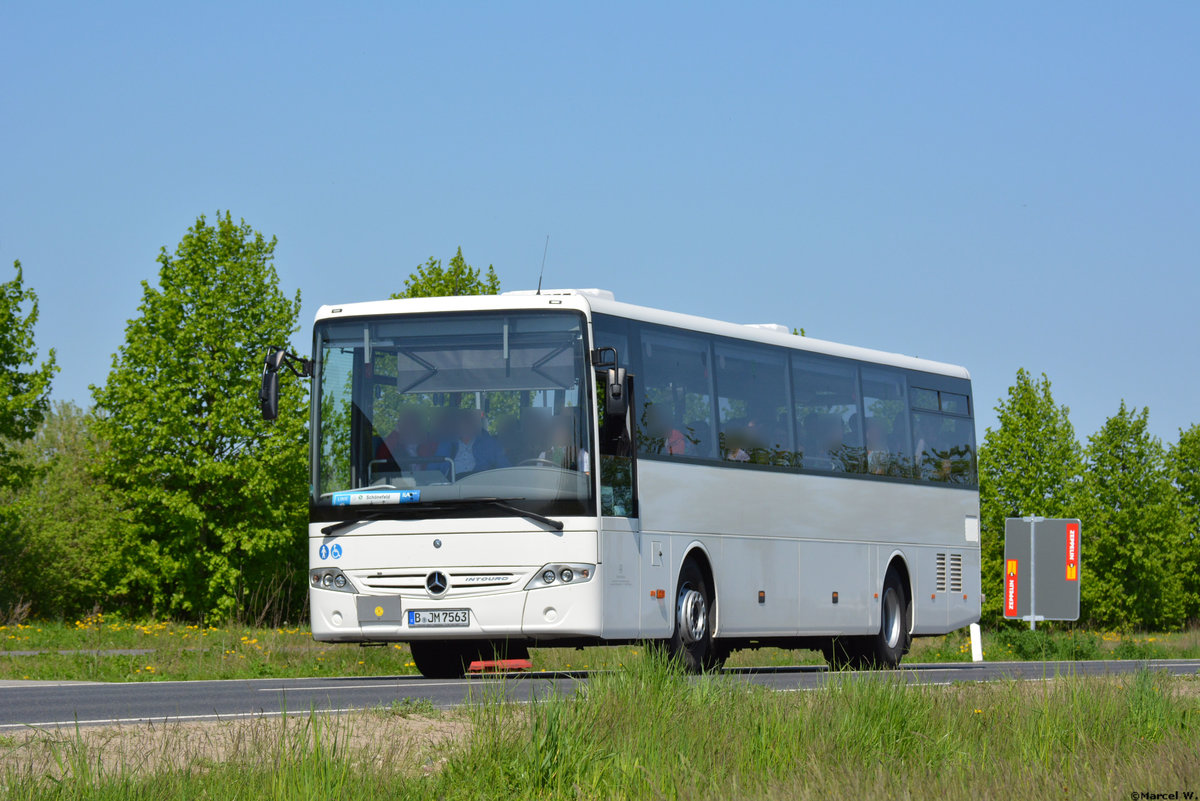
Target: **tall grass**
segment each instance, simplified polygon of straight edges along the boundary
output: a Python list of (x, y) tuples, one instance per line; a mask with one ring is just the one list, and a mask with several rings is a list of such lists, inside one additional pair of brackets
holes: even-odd
[[(686, 677), (650, 653), (609, 674), (596, 675), (576, 694), (552, 696), (523, 705), (506, 702), (500, 681), (456, 718), (433, 722), (384, 710), (341, 718), (312, 714), (296, 720), (266, 722), (218, 759), (188, 750), (188, 742), (160, 743), (181, 750), (177, 757), (154, 763), (106, 758), (100, 745), (78, 733), (45, 746), (51, 755), (36, 767), (11, 758), (19, 743), (0, 743), (1, 793), (15, 799), (54, 798), (399, 798), (403, 799), (562, 798), (680, 799), (689, 798), (856, 798), (1101, 797), (1200, 788), (1200, 682), (1147, 672), (1120, 679), (1068, 678), (1045, 682), (923, 687), (906, 684), (899, 675), (831, 675), (825, 687), (803, 692), (773, 692), (732, 677)], [(408, 746), (398, 746), (403, 730), (386, 726), (457, 725), (449, 739), (408, 733)]]
[(1087, 798), (1131, 782), (1131, 787), (1156, 786), (1175, 780), (1191, 787), (1200, 776), (1193, 758), (1200, 747), (1200, 707), (1195, 694), (1185, 694), (1174, 680), (1144, 672), (1127, 683), (1082, 679), (1059, 680), (1052, 683), (913, 687), (894, 677), (832, 676), (825, 689), (784, 695), (763, 688), (707, 677), (691, 682), (650, 658), (622, 672), (593, 678), (584, 694), (528, 706), (523, 726), (500, 726), (501, 710), (477, 709), (476, 732), (463, 756), (446, 767), (448, 798), (482, 774), (500, 796), (545, 798), (902, 797), (994, 797), (1001, 793), (1061, 794), (1064, 787)]

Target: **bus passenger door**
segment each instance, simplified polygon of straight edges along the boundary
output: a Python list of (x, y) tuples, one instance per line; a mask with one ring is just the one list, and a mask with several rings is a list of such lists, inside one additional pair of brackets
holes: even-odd
[[(637, 637), (640, 633), (640, 600), (642, 593), (641, 535), (637, 511), (636, 476), (633, 441), (632, 414), (608, 414), (606, 399), (608, 371), (597, 371), (596, 376), (597, 385), (599, 436), (597, 451), (600, 493), (599, 555), (602, 567), (599, 572), (604, 583), (602, 595), (604, 600), (602, 637), (614, 639)], [(632, 380), (626, 379), (627, 399)]]

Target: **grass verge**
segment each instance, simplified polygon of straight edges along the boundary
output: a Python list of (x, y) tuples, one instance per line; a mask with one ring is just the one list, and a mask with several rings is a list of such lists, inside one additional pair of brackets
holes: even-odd
[[(131, 681), (416, 674), (408, 645), (369, 647), (314, 642), (307, 627), (254, 629), (234, 626), (206, 627), (167, 622), (133, 623), (96, 615), (71, 623), (35, 623), (0, 627), (0, 679), (33, 679), (67, 681)], [(1071, 629), (1030, 631), (1022, 626), (984, 633), (985, 658), (990, 661), (1023, 660), (1200, 658), (1200, 629), (1168, 634), (1093, 633)], [(643, 649), (634, 646), (575, 649), (533, 648), (532, 656), (535, 670), (588, 670), (617, 669), (640, 658)], [(964, 630), (944, 636), (916, 640), (906, 662), (958, 662), (970, 660), (969, 640)], [(766, 648), (736, 652), (727, 663), (729, 667), (823, 664), (817, 652)]]
[(580, 692), (521, 705), (506, 703), (498, 687), (469, 708), (446, 715), (405, 703), (351, 716), (303, 715), (294, 719), (220, 725), (201, 737), (191, 728), (138, 731), (137, 747), (118, 746), (88, 731), (10, 736), (0, 744), (0, 794), (12, 799), (333, 798), (467, 799), (516, 797), (542, 799), (840, 798), (1129, 797), (1132, 792), (1166, 792), (1200, 788), (1200, 681), (1144, 671), (1121, 679), (1082, 678), (927, 687), (906, 685), (895, 675), (833, 675), (824, 688), (780, 694), (727, 677), (688, 678), (651, 655), (642, 655), (619, 670), (594, 676)]

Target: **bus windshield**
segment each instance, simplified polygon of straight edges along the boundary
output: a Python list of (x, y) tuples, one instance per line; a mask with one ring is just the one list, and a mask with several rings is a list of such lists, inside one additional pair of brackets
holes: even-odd
[(418, 315), (360, 318), (317, 324), (314, 345), (316, 359), (312, 503), (315, 515), (325, 519), (391, 511), (398, 515), (471, 514), (493, 515), (524, 510), (548, 516), (593, 513), (591, 428), (582, 314), (564, 311)]

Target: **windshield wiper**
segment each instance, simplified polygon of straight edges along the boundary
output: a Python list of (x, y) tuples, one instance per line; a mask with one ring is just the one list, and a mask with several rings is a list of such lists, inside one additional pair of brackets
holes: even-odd
[(389, 515), (391, 510), (377, 510), (365, 513), (355, 518), (326, 526), (321, 529), (322, 535), (331, 536), (342, 530), (350, 527), (359, 523), (380, 519)]
[(511, 505), (506, 501), (511, 500), (525, 500), (521, 498), (508, 499), (492, 498), (478, 499), (478, 502), (488, 504), (516, 515), (525, 517), (534, 521), (542, 523), (558, 531), (563, 531), (564, 525), (561, 521)]
[(521, 516), (541, 523), (559, 531), (563, 530), (564, 524), (560, 521), (511, 505), (509, 501), (521, 501), (525, 498), (488, 498), (471, 498), (449, 499), (409, 505), (435, 509), (440, 508), (446, 509), (464, 505), (489, 505), (508, 512), (514, 515)]
[[(478, 504), (489, 505), (516, 515), (544, 524), (557, 531), (563, 531), (564, 525), (561, 521), (511, 505), (509, 501), (519, 501), (525, 498), (467, 498), (402, 504), (401, 508), (440, 509), (450, 509), (457, 506)], [(371, 511), (355, 518), (326, 526), (321, 529), (322, 534), (330, 536), (359, 523), (383, 518), (394, 514), (396, 508), (390, 508)]]

